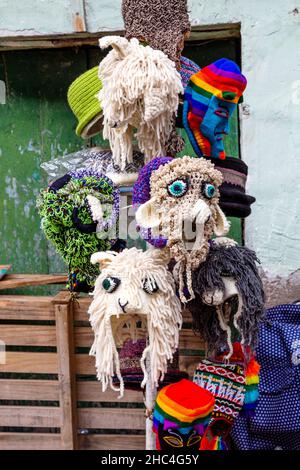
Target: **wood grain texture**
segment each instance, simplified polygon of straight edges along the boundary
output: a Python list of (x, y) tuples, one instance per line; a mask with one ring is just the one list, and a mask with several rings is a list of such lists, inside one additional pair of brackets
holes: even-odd
[(48, 274), (34, 274), (36, 275), (28, 274), (9, 274), (11, 275), (6, 275), (4, 279), (0, 283), (0, 290), (9, 289), (13, 289), (18, 287), (31, 286), (45, 285), (54, 284), (65, 284), (67, 281), (67, 275), (65, 274), (60, 275)]
[(46, 380), (28, 380), (0, 379), (0, 398), (3, 400), (36, 400), (59, 401), (59, 388), (58, 381)]
[(30, 433), (0, 433), (0, 450), (61, 450), (61, 438), (60, 434), (56, 434)]
[(19, 346), (47, 346), (56, 347), (56, 331), (55, 326), (29, 325), (0, 325), (0, 340), (4, 341), (6, 345)]
[(103, 434), (99, 435), (93, 434), (95, 435), (90, 434), (88, 435), (79, 435), (79, 448), (82, 450), (145, 450), (145, 436), (141, 435), (107, 435)]
[(56, 353), (25, 352), (24, 352), (6, 352), (6, 364), (0, 364), (0, 372), (32, 373), (36, 373), (57, 374), (58, 370), (57, 357)]
[(55, 407), (23, 406), (0, 406), (0, 420), (1, 426), (20, 427), (61, 427), (61, 410)]
[(118, 403), (143, 403), (143, 394), (142, 389), (138, 391), (125, 390), (124, 395), (121, 399), (117, 398), (118, 394), (117, 392), (108, 389), (106, 392), (102, 392), (101, 384), (97, 381), (78, 381), (76, 385), (77, 389), (77, 398), (79, 402), (85, 402)]
[(0, 319), (11, 320), (55, 320), (54, 309), (52, 302), (53, 297), (45, 296), (1, 295), (0, 298)]
[(78, 424), (79, 428), (83, 428), (115, 429), (145, 430), (145, 422), (144, 409), (131, 409), (125, 408), (121, 409), (115, 408), (78, 408)]
[(65, 450), (72, 450), (77, 449), (77, 421), (76, 398), (75, 373), (75, 360), (74, 351), (73, 328), (73, 309), (70, 303), (55, 304), (56, 330), (59, 382), (59, 388), (60, 404), (62, 416), (61, 418), (62, 422), (61, 429), (62, 448)]

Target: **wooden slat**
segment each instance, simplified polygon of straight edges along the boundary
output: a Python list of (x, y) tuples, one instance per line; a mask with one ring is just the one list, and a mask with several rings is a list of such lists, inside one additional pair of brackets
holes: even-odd
[[(203, 340), (193, 332), (193, 330), (182, 329), (180, 333), (180, 343), (179, 348), (184, 350), (188, 349), (203, 350), (204, 346)], [(76, 347), (91, 347), (93, 340), (94, 335), (90, 327), (76, 327), (75, 330), (75, 343)], [(1, 325), (0, 327), (0, 339), (1, 337)]]
[(60, 434), (56, 434), (52, 433), (51, 434), (37, 433), (0, 433), (0, 450), (61, 450), (61, 438)]
[(56, 333), (55, 326), (17, 325), (0, 325), (0, 339), (7, 345), (20, 346), (18, 345), (27, 346), (56, 346)]
[[(76, 370), (77, 374), (84, 375), (95, 375), (95, 358), (86, 354), (76, 354)], [(181, 370), (186, 371), (191, 375), (192, 375), (196, 366), (200, 362), (201, 357), (200, 355), (192, 356), (184, 356), (180, 355), (179, 364)], [(115, 393), (117, 397), (117, 392), (115, 392)]]
[(0, 319), (15, 320), (54, 320), (54, 308), (52, 304), (53, 297), (47, 296), (36, 296), (0, 295)]
[(88, 435), (79, 435), (79, 446), (80, 450), (145, 450), (145, 436), (141, 435), (113, 435), (92, 434)]
[(70, 298), (68, 294), (64, 294), (64, 299), (61, 294), (59, 297), (63, 303), (55, 303), (56, 330), (57, 342), (58, 363), (59, 377), (60, 405), (62, 412), (62, 425), (61, 430), (62, 448), (65, 450), (72, 450), (77, 449), (77, 421), (76, 398), (75, 373), (75, 361), (73, 331), (73, 308), (69, 301)]
[(0, 372), (39, 373), (44, 373), (55, 374), (58, 372), (57, 357), (57, 353), (43, 353), (35, 352), (37, 353), (27, 352), (6, 352), (6, 364), (0, 364)]
[[(104, 392), (102, 392), (101, 384), (97, 381), (81, 381), (77, 383), (77, 401), (102, 402), (113, 402), (122, 403), (126, 402), (130, 403), (143, 403), (143, 395), (142, 390), (137, 391), (125, 390), (123, 398), (118, 399), (117, 396), (118, 394), (114, 391), (109, 389)], [(0, 395), (1, 393), (1, 386), (0, 388)]]
[(22, 380), (4, 379), (0, 379), (0, 399), (5, 400), (51, 400), (56, 401), (59, 399), (58, 388), (58, 382), (49, 380)]
[(53, 407), (19, 406), (0, 406), (0, 420), (1, 426), (18, 427), (60, 427), (61, 423), (61, 412), (60, 408)]
[(56, 274), (7, 274), (4, 279), (0, 281), (0, 290), (17, 288), (27, 286), (47, 285), (52, 284), (65, 284), (67, 281), (67, 274), (54, 275)]
[(145, 429), (145, 413), (144, 409), (131, 409), (125, 408), (121, 410), (117, 408), (80, 408), (78, 411), (78, 422), (79, 428), (88, 428), (111, 429), (120, 429), (143, 430)]

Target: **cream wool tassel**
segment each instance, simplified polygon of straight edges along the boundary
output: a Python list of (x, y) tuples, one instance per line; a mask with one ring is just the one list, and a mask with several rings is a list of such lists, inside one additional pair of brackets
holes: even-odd
[(102, 49), (112, 46), (113, 48), (101, 62), (99, 68), (99, 76), (103, 86), (99, 94), (99, 98), (103, 110), (104, 120), (103, 137), (109, 140), (115, 162), (123, 169), (126, 163), (132, 161), (132, 134), (133, 128), (137, 129), (136, 136), (139, 147), (145, 156), (145, 163), (157, 156), (165, 154), (164, 143), (168, 140), (173, 127), (172, 122), (177, 112), (179, 101), (179, 94), (183, 92), (180, 75), (177, 71), (174, 63), (161, 51), (140, 45), (138, 40), (134, 38), (128, 41), (124, 38), (116, 36), (107, 36), (99, 40), (99, 44)]

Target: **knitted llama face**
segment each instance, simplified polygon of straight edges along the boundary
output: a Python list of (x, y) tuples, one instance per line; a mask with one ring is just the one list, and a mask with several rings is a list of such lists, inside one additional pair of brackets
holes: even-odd
[(185, 91), (185, 100), (183, 110), (183, 122), (190, 141), (194, 149), (198, 156), (209, 156), (224, 159), (225, 155), (223, 137), (229, 133), (229, 119), (237, 105), (242, 95), (247, 83), (246, 79), (241, 73), (239, 68), (233, 61), (226, 59), (220, 59), (191, 76), (188, 86)]
[[(173, 354), (178, 347), (179, 331), (182, 321), (180, 303), (175, 294), (175, 288), (172, 276), (166, 268), (166, 257), (160, 250), (149, 250), (145, 252), (132, 247), (118, 254), (111, 252), (100, 252), (93, 255), (90, 261), (94, 264), (99, 262), (101, 273), (95, 282), (94, 299), (89, 309), (90, 321), (95, 334), (95, 338), (90, 354), (96, 357), (97, 378), (102, 382), (102, 390), (105, 391), (109, 383), (112, 389), (120, 391), (122, 397), (124, 386), (120, 371), (120, 364), (112, 327), (112, 319), (121, 318), (130, 315), (139, 315), (147, 318), (149, 342), (143, 353), (141, 360), (141, 365), (144, 375), (142, 386), (149, 380), (152, 386), (156, 386), (167, 370), (167, 361), (172, 359)], [(145, 366), (145, 360), (148, 353), (150, 357), (150, 377), (148, 377)], [(114, 374), (119, 378), (120, 388), (115, 388), (112, 381)]]
[(101, 62), (99, 68), (99, 76), (104, 86), (98, 95), (103, 108), (104, 122), (103, 137), (109, 139), (114, 161), (123, 170), (126, 164), (132, 161), (132, 146), (133, 130), (137, 129), (136, 137), (140, 151), (144, 153), (146, 162), (159, 155), (163, 155), (166, 144), (173, 128), (173, 124), (179, 103), (179, 94), (183, 92), (180, 74), (176, 70), (175, 64), (161, 51), (140, 45), (138, 40), (134, 38), (129, 41), (123, 37), (110, 36), (99, 39), (100, 48), (114, 47)]
[[(195, 269), (206, 257), (209, 247), (209, 240), (213, 234), (222, 235), (228, 231), (229, 224), (219, 206), (219, 187), (222, 181), (221, 173), (215, 169), (212, 163), (203, 159), (197, 159), (186, 156), (185, 157), (172, 160), (162, 158), (162, 164), (157, 169), (152, 171), (150, 179), (150, 199), (142, 204), (136, 212), (136, 220), (139, 226), (152, 230), (152, 236), (157, 232), (166, 241), (166, 245), (170, 251), (173, 258), (180, 263), (181, 274), (184, 267)], [(135, 203), (139, 202), (136, 194), (142, 186), (143, 181), (139, 178), (135, 185), (133, 197)], [(190, 238), (196, 235), (195, 242), (187, 244), (185, 239)], [(142, 175), (146, 175), (148, 168), (144, 167)], [(149, 165), (153, 167), (153, 161)], [(192, 227), (196, 224), (196, 230)]]

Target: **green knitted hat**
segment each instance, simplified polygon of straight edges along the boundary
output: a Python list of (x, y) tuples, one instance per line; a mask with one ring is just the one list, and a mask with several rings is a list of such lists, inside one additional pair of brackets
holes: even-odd
[(101, 131), (103, 114), (102, 113), (102, 109), (99, 101), (97, 95), (102, 87), (102, 84), (98, 76), (98, 66), (96, 66), (77, 77), (75, 80), (69, 87), (67, 96), (69, 105), (78, 120), (78, 124), (76, 128), (76, 135), (86, 138), (93, 136)]

